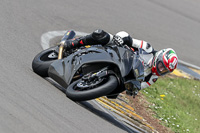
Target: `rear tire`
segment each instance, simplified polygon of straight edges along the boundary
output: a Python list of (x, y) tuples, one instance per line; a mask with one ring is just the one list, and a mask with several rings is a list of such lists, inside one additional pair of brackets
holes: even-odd
[(95, 88), (89, 88), (86, 90), (76, 90), (77, 86), (77, 84), (81, 82), (82, 80), (82, 79), (75, 81), (71, 84), (70, 84), (66, 90), (66, 96), (73, 100), (74, 101), (82, 101), (94, 99), (99, 97), (104, 96), (110, 93), (115, 89), (117, 88), (118, 82), (116, 77), (112, 75), (110, 75), (106, 78), (108, 79), (102, 84), (98, 86), (99, 85), (95, 85)]
[[(51, 64), (52, 63), (56, 60), (58, 59), (56, 58), (49, 58), (48, 56), (55, 51), (58, 47), (59, 46), (55, 46), (53, 47), (52, 47), (43, 51), (36, 55), (32, 62), (32, 68), (35, 73), (43, 77), (48, 77), (48, 71), (49, 67)], [(56, 52), (55, 54), (57, 54)]]

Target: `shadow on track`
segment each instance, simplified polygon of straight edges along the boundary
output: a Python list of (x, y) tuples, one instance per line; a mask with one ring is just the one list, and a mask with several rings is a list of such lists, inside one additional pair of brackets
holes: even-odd
[[(95, 107), (95, 102), (93, 105), (91, 99), (90, 101), (88, 101), (74, 102), (76, 103), (89, 111), (103, 119), (115, 126), (127, 132), (132, 133), (137, 133), (137, 132), (133, 130), (118, 120), (116, 119), (110, 114), (104, 111), (101, 110), (103, 109), (101, 109), (96, 105)], [(64, 93), (65, 93), (65, 89), (50, 78), (47, 78), (45, 79), (57, 88)]]

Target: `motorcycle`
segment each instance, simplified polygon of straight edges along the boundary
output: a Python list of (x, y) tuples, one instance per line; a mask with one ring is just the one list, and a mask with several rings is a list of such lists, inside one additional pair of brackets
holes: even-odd
[(115, 98), (122, 92), (126, 90), (132, 94), (136, 94), (141, 89), (140, 82), (144, 80), (144, 61), (142, 57), (144, 51), (140, 49), (135, 52), (125, 45), (126, 46), (119, 46), (115, 44), (105, 46), (99, 45), (86, 46), (68, 51), (64, 51), (64, 41), (75, 38), (75, 32), (72, 30), (66, 32), (59, 45), (52, 47), (48, 49), (44, 50), (35, 56), (32, 63), (32, 68), (34, 72), (43, 77), (49, 77), (65, 88), (65, 92), (67, 97), (75, 101), (82, 101), (94, 99), (102, 96), (106, 96), (109, 98)]

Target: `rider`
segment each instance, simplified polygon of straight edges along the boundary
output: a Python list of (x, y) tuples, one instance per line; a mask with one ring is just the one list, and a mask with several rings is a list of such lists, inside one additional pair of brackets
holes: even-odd
[(145, 61), (144, 65), (145, 69), (144, 74), (145, 78), (144, 82), (141, 83), (141, 89), (148, 87), (157, 81), (158, 77), (158, 76), (162, 76), (168, 73), (170, 73), (175, 69), (176, 69), (178, 62), (178, 58), (174, 50), (170, 48), (159, 50), (161, 51), (155, 51), (150, 44), (145, 41), (132, 38), (130, 36), (127, 32), (123, 31), (119, 32), (113, 36), (113, 35), (104, 31), (104, 30), (99, 29), (86, 36), (78, 38), (74, 40), (69, 40), (65, 41), (65, 50), (69, 50), (75, 48), (80, 47), (84, 45), (94, 45), (98, 44), (105, 45), (110, 43), (113, 42), (119, 46), (126, 45), (133, 50), (137, 50), (138, 48), (142, 48), (149, 56)]

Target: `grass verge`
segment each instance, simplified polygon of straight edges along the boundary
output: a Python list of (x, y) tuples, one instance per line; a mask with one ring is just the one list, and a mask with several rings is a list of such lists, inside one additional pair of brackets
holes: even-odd
[(182, 78), (174, 78), (164, 77), (166, 78), (161, 78), (153, 85), (148, 88), (141, 91), (144, 95), (149, 103), (150, 103), (149, 108), (153, 110), (155, 113), (155, 117), (159, 119), (162, 123), (164, 125), (167, 127), (171, 128), (174, 132), (190, 132), (195, 133), (200, 132), (200, 112), (199, 114), (200, 106), (200, 81)]

